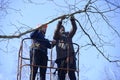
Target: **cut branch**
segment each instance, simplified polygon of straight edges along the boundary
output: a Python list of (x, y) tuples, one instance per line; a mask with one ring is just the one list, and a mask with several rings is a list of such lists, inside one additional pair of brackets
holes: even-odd
[[(38, 29), (38, 28), (34, 29), (31, 29), (21, 33), (17, 35), (0, 35), (0, 38), (9, 39), (16, 38), (20, 38), (22, 36), (35, 30)], [(53, 20), (46, 22), (48, 23), (42, 24), (39, 28), (40, 28), (45, 25), (48, 24), (49, 24), (59, 19), (61, 19), (62, 16), (66, 16), (66, 18), (71, 17), (69, 16), (74, 15), (80, 13), (85, 12), (85, 10), (80, 10), (73, 13), (64, 15), (63, 15), (53, 19)]]

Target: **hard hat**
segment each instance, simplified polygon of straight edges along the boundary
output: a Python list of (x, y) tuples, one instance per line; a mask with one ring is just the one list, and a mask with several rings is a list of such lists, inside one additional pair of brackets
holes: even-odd
[(48, 24), (41, 25), (39, 24), (35, 27), (38, 28), (41, 30), (46, 30), (48, 26), (46, 25)]
[(41, 28), (41, 32), (42, 30), (45, 34), (46, 32), (46, 30), (48, 26), (47, 25), (46, 23), (45, 26), (44, 24)]
[(45, 28), (46, 29), (48, 27), (47, 24), (44, 25), (40, 28)]

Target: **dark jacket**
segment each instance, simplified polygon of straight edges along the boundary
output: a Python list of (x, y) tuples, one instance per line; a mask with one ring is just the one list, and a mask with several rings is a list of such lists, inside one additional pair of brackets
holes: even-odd
[[(36, 30), (35, 31), (31, 33), (30, 37), (31, 37), (32, 40), (33, 38), (32, 48), (38, 49), (42, 51), (43, 53), (47, 54), (47, 48), (51, 48), (52, 45), (50, 44), (49, 40), (45, 38), (45, 35), (41, 32), (42, 31)], [(39, 46), (36, 46), (37, 45)]]
[(60, 28), (61, 25), (62, 27), (62, 21), (59, 21), (57, 25), (57, 29), (55, 31), (53, 38), (57, 41), (56, 46), (57, 55), (57, 59), (64, 58), (68, 56), (74, 56), (74, 50), (72, 42), (72, 39), (75, 33), (76, 33), (77, 27), (74, 19), (70, 19), (72, 26), (72, 28), (70, 32), (66, 32), (62, 33), (59, 32)]

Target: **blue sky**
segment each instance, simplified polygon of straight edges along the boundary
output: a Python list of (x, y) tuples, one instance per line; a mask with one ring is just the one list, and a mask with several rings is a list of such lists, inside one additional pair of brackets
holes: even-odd
[[(12, 4), (10, 4), (11, 8), (13, 8), (21, 11), (16, 11), (9, 9), (8, 10), (9, 14), (5, 17), (4, 18), (0, 23), (3, 24), (3, 27), (0, 27), (4, 32), (4, 33), (8, 35), (13, 33), (18, 30), (16, 29), (22, 27), (24, 28), (20, 30), (22, 31), (25, 31), (29, 29), (37, 27), (36, 26), (36, 25), (45, 23), (61, 15), (70, 13), (74, 11), (72, 11), (68, 9), (70, 7), (64, 8), (65, 7), (59, 8), (61, 7), (57, 6), (50, 1), (43, 0), (43, 4), (39, 5), (32, 4), (28, 3), (23, 3), (24, 0), (11, 0), (12, 2)], [(116, 80), (120, 79), (120, 75), (119, 77), (120, 71), (120, 67), (117, 67), (116, 63), (109, 63), (95, 48), (90, 46), (82, 47), (90, 42), (88, 38), (85, 35), (80, 28), (78, 24), (77, 23), (78, 28), (77, 32), (73, 39), (74, 42), (79, 44), (80, 46), (80, 66), (79, 64), (80, 72), (80, 79), (78, 80)], [(16, 80), (17, 68), (18, 52), (20, 45), (21, 39), (13, 39), (11, 40), (2, 42), (0, 48), (0, 53), (3, 53), (1, 54), (0, 55), (0, 70), (1, 68), (0, 75), (0, 80)], [(92, 21), (96, 20), (94, 24), (93, 24), (95, 28), (101, 36), (101, 38), (108, 42), (113, 43), (111, 44), (103, 44), (104, 46), (104, 50), (103, 48), (99, 48), (104, 51), (105, 55), (108, 56), (108, 54), (115, 57), (109, 57), (112, 59), (120, 59), (119, 49), (120, 47), (120, 39), (116, 34), (112, 34), (114, 33), (111, 28), (108, 28), (106, 24), (102, 20), (98, 18), (98, 19), (93, 18), (94, 20)], [(78, 15), (75, 15), (76, 18), (79, 19), (79, 20), (86, 30), (88, 30), (87, 32), (91, 34), (91, 36), (95, 43), (96, 43), (101, 46), (92, 30), (87, 23), (87, 21), (83, 13)], [(120, 26), (119, 28), (120, 23), (119, 22), (120, 16), (116, 14), (111, 13), (109, 16), (114, 16), (114, 18), (112, 17), (110, 18), (110, 22), (113, 26), (114, 24), (116, 28), (120, 34)], [(51, 40), (57, 23), (57, 21), (54, 22), (48, 25), (46, 37)], [(70, 27), (70, 23), (66, 24), (64, 24), (67, 31), (69, 31)], [(59, 5), (66, 6), (64, 2), (60, 1), (56, 2), (57, 3), (59, 2)], [(80, 9), (83, 7), (84, 1), (77, 5), (81, 8)], [(91, 19), (93, 16), (100, 17), (96, 15), (91, 15)], [(17, 25), (16, 27), (12, 25), (11, 24)], [(26, 49), (26, 55), (27, 53), (28, 49), (27, 51)], [(9, 43), (8, 47), (7, 44), (7, 43)], [(23, 38), (25, 37), (27, 36), (23, 36)], [(68, 2), (71, 3), (72, 5), (72, 2)], [(29, 35), (28, 33), (27, 37)], [(25, 73), (26, 75), (28, 74), (26, 73)], [(24, 24), (26, 25), (21, 25)], [(120, 63), (118, 63), (119, 64), (120, 66)], [(7, 74), (7, 78), (6, 76)]]

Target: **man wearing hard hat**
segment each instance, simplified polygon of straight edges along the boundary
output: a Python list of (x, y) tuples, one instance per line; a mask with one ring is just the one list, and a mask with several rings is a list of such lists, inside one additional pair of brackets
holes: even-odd
[(52, 41), (52, 43), (47, 39), (45, 37), (46, 30), (47, 28), (47, 23), (46, 25), (40, 26), (38, 26), (38, 28), (30, 34), (30, 36), (32, 40), (32, 44), (30, 52), (30, 59), (31, 69), (30, 80), (35, 80), (36, 74), (39, 67), (40, 69), (39, 68), (40, 72), (40, 80), (45, 80), (46, 76), (47, 64), (48, 58), (47, 54), (47, 50), (48, 48), (52, 48), (52, 45), (55, 44), (55, 41)]

